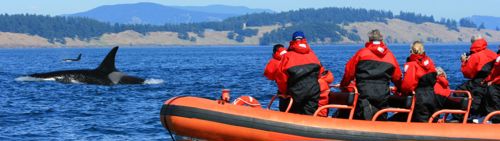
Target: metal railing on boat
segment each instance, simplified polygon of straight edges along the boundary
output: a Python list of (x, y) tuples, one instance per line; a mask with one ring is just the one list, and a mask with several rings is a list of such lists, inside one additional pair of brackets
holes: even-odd
[[(470, 108), (473, 100), (470, 92), (469, 91), (457, 90), (453, 90), (452, 93), (457, 94), (459, 94), (467, 96), (467, 106), (464, 108), (462, 106), (462, 109), (443, 109), (436, 112), (429, 118), (428, 123), (432, 123), (437, 116), (438, 118), (441, 114), (445, 114), (441, 120), (443, 122), (445, 122), (448, 114), (462, 114), (464, 115), (462, 123), (465, 124), (467, 123), (467, 119), (469, 115), (470, 111)], [(465, 110), (461, 110), (464, 109), (466, 109)]]

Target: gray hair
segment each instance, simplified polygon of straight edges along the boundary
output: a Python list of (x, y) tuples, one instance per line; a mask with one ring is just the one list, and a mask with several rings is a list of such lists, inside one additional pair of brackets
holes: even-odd
[(381, 41), (383, 40), (383, 36), (379, 30), (377, 29), (373, 29), (375, 30), (372, 30), (368, 33), (369, 41)]
[(475, 35), (474, 34), (471, 38), (471, 43), (473, 43), (477, 40), (482, 39), (484, 38), (479, 34)]
[(438, 76), (440, 75), (444, 75), (447, 79), (447, 75), (443, 68), (439, 67), (436, 67), (436, 71)]

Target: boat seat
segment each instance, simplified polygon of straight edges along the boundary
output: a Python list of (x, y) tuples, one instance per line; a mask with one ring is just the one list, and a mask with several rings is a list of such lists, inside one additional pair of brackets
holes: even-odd
[(330, 92), (329, 95), (329, 104), (333, 104), (348, 105), (353, 105), (353, 104), (355, 97), (355, 93), (353, 92)]
[(437, 119), (442, 114), (444, 114), (443, 118), (438, 121), (445, 122), (448, 115), (451, 114), (463, 114), (464, 116), (462, 123), (466, 125), (469, 114), (472, 101), (472, 97), (470, 92), (468, 91), (458, 90), (454, 90), (453, 89), (452, 94), (459, 95), (463, 95), (466, 97), (459, 97), (451, 96), (447, 98), (447, 104), (445, 104), (445, 107), (450, 109), (444, 109), (437, 111), (429, 118), (428, 123), (432, 123), (436, 117)]
[(469, 98), (467, 97), (459, 97), (451, 96), (447, 98), (447, 105), (446, 103), (445, 107), (451, 109), (455, 109), (466, 110), (468, 108), (468, 104)]
[(399, 113), (408, 113), (407, 122), (406, 120), (407, 123), (411, 122), (411, 120), (413, 113), (415, 105), (416, 98), (415, 96), (415, 92), (413, 91), (411, 96), (399, 96), (393, 95), (389, 96), (388, 102), (390, 107), (389, 108), (385, 108), (378, 111), (375, 114), (372, 118), (371, 120), (374, 121), (376, 121), (380, 115), (390, 112)]
[[(319, 107), (318, 108), (313, 115), (314, 116), (318, 116), (319, 112), (325, 109), (344, 109), (349, 110), (349, 115), (348, 119), (351, 120), (353, 119), (357, 101), (359, 95), (358, 91), (356, 87), (351, 86), (347, 88), (353, 91), (351, 92), (330, 92), (329, 95), (329, 103), (330, 104)], [(330, 88), (335, 88), (339, 89), (339, 84), (330, 86)]]
[(391, 95), (388, 99), (389, 107), (395, 107), (409, 109), (411, 107), (412, 101), (413, 96), (402, 96)]

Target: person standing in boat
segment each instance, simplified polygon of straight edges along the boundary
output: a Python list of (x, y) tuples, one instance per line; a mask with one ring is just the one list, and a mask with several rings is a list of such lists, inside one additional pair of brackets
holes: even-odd
[[(394, 55), (387, 47), (383, 41), (383, 37), (379, 30), (376, 29), (369, 32), (369, 41), (365, 44), (365, 48), (360, 49), (347, 63), (345, 69), (345, 73), (341, 82), (341, 87), (345, 90), (354, 79), (360, 94), (355, 114), (358, 119), (370, 120), (376, 112), (388, 106), (388, 102), (387, 101), (390, 94), (390, 80), (395, 84), (396, 88), (400, 88), (402, 73)], [(385, 119), (386, 115), (380, 117), (381, 119)]]
[(482, 83), (484, 80), (490, 73), (497, 55), (496, 53), (488, 49), (486, 40), (479, 35), (471, 37), (471, 42), (472, 44), (470, 48), (470, 55), (463, 54), (461, 57), (462, 66), (461, 64), (461, 70), (465, 78), (470, 79), (458, 87), (459, 90), (465, 90), (470, 91), (473, 97), (473, 100), (471, 108), (471, 117), (476, 117), (485, 115), (485, 112), (483, 98), (486, 92), (486, 85)]
[(401, 87), (401, 91), (403, 95), (409, 95), (413, 92), (415, 92), (416, 100), (412, 121), (419, 122), (427, 122), (429, 118), (433, 113), (439, 109), (438, 103), (436, 99), (434, 86), (436, 85), (437, 74), (435, 66), (431, 58), (426, 55), (423, 43), (419, 41), (414, 41), (411, 47), (410, 54), (408, 61), (404, 66), (404, 78)]
[[(491, 112), (500, 110), (500, 51), (497, 55), (493, 69), (491, 71), (490, 75), (486, 78), (484, 82), (488, 85), (487, 88), (485, 98), (485, 102), (486, 112), (489, 113)], [(496, 116), (490, 120), (494, 123), (500, 123), (500, 117)]]
[[(282, 56), (287, 53), (286, 48), (281, 44), (277, 44), (273, 46), (273, 54), (266, 67), (264, 71), (264, 76), (268, 78), (269, 80), (276, 81), (276, 73), (278, 70)], [(281, 111), (285, 111), (288, 105), (289, 99), (290, 98), (287, 98), (283, 97), (283, 95), (278, 89), (277, 94), (279, 97), (279, 110)]]
[(325, 99), (327, 104), (328, 98), (321, 96), (321, 85), (319, 82), (320, 77), (324, 70), (319, 60), (310, 47), (303, 32), (298, 31), (293, 33), (292, 40), (288, 49), (288, 51), (282, 58), (279, 69), (276, 73), (276, 77), (279, 89), (279, 91), (284, 93), (284, 94), (292, 97), (294, 101), (290, 111), (292, 113), (311, 115), (316, 111), (320, 103), (323, 103)]

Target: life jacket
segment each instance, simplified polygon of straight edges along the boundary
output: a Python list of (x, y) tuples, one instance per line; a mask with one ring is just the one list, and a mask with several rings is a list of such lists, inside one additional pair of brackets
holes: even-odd
[(398, 87), (400, 86), (402, 74), (396, 59), (393, 54), (382, 41), (374, 41), (365, 43), (365, 48), (360, 49), (347, 63), (345, 68), (345, 72), (343, 78), (341, 82), (341, 87), (346, 87), (355, 79), (356, 81), (371, 80), (391, 81)]
[[(314, 72), (316, 84), (322, 67), (319, 60), (316, 55), (313, 54), (310, 47), (307, 43), (306, 38), (298, 41), (290, 41), (290, 45), (286, 54), (282, 56), (282, 59), (279, 67), (279, 71), (277, 74), (277, 79), (279, 90), (284, 93), (288, 93), (288, 83), (294, 83), (300, 80), (296, 80), (304, 75), (313, 76), (310, 74)], [(292, 79), (293, 81), (288, 82)], [(319, 90), (319, 85), (318, 88)]]
[(494, 60), (496, 59), (496, 53), (486, 48), (487, 44), (486, 40), (482, 39), (479, 39), (474, 42), (471, 46), (470, 50), (471, 54), (468, 60), (464, 61), (461, 66), (461, 70), (465, 78), (474, 79), (479, 78), (483, 79), (487, 77), (489, 75), (492, 68), (494, 64)]
[(273, 55), (266, 66), (264, 73), (264, 77), (265, 76), (270, 80), (276, 80), (275, 75), (275, 73), (278, 69), (282, 55), (286, 54), (286, 52), (287, 52), (285, 48), (279, 48)]
[(424, 54), (422, 55), (412, 54), (410, 57), (410, 62), (406, 63), (404, 67), (404, 77), (401, 88), (401, 92), (404, 94), (408, 94), (415, 90), (418, 87), (434, 87), (436, 82), (437, 73), (436, 72), (435, 66), (433, 62), (429, 57)]
[[(318, 101), (319, 97), (320, 90), (319, 77), (323, 70), (320, 62), (316, 55), (312, 52), (306, 40), (302, 39), (303, 40), (292, 41), (290, 42), (289, 51), (283, 56), (277, 73), (276, 74), (276, 79), (279, 89), (279, 91), (283, 93), (292, 97), (296, 103), (307, 102), (304, 100), (309, 100)], [(312, 114), (317, 109), (310, 109), (306, 110), (307, 114)], [(316, 105), (311, 107), (318, 107)]]
[(494, 84), (500, 84), (500, 52), (497, 56), (493, 69), (492, 69), (490, 74), (488, 76), (484, 81), (484, 82)]
[(451, 89), (450, 89), (448, 80), (447, 79), (444, 75), (439, 75), (441, 76), (437, 76), (436, 83), (434, 87), (434, 90), (435, 94), (440, 95), (444, 97), (449, 97), (451, 93)]

